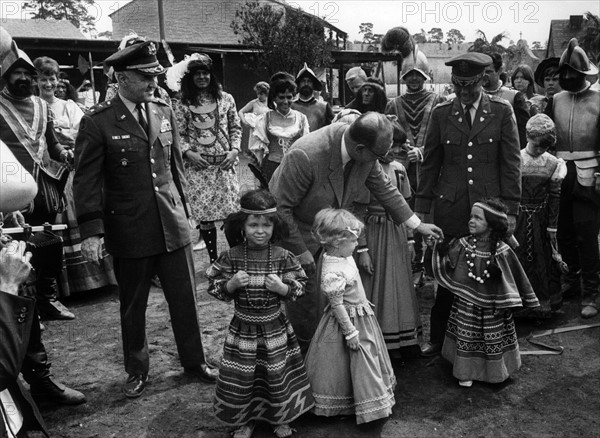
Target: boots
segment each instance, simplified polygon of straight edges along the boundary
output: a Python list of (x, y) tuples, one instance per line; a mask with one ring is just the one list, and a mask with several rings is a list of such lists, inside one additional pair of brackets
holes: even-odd
[(206, 244), (207, 249), (210, 261), (210, 263), (214, 263), (218, 257), (217, 248), (217, 232), (216, 227), (206, 230), (200, 229), (200, 233), (202, 238)]
[(57, 298), (57, 285), (56, 278), (41, 270), (37, 276), (36, 281), (36, 292), (35, 294), (39, 311), (42, 317), (49, 320), (73, 320), (76, 316), (66, 308)]
[[(67, 405), (83, 404), (86, 400), (84, 395), (80, 392), (69, 388), (53, 379), (49, 369), (51, 365), (48, 360), (45, 348), (41, 340), (41, 334), (39, 324), (32, 324), (30, 337), (25, 357), (23, 361), (21, 370), (24, 378), (30, 386), (31, 393), (37, 403), (46, 402), (50, 402)], [(33, 319), (37, 318), (37, 312)]]

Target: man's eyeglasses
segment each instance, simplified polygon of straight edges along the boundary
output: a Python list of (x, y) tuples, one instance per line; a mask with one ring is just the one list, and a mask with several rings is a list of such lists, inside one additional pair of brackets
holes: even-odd
[(388, 156), (391, 151), (392, 145), (393, 147), (393, 142), (392, 142), (385, 153), (385, 154), (382, 155), (378, 154), (371, 149), (368, 150), (379, 160), (384, 160)]

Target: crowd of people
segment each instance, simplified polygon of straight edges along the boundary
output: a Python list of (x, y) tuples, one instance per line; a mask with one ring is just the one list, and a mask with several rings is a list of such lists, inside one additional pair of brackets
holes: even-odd
[[(6, 86), (0, 93), (0, 134), (3, 163), (17, 163), (27, 180), (2, 178), (0, 209), (4, 225), (67, 224), (63, 237), (64, 270), (41, 264), (31, 271), (31, 253), (25, 246), (26, 233), (2, 238), (0, 273), (0, 337), (15, 341), (1, 343), (0, 391), (3, 423), (0, 436), (26, 436), (28, 430), (45, 430), (36, 402), (85, 403), (85, 395), (58, 382), (51, 373), (38, 318), (72, 319), (76, 316), (58, 301), (59, 290), (90, 290), (118, 284), (125, 378), (122, 393), (129, 398), (141, 397), (149, 382), (150, 360), (144, 319), (151, 282), (158, 280), (167, 302), (181, 367), (204, 383), (215, 383), (215, 417), (233, 428), (234, 438), (250, 438), (257, 422), (270, 423), (277, 438), (294, 435), (290, 423), (308, 411), (320, 416), (355, 415), (357, 425), (388, 417), (395, 403), (393, 362), (406, 355), (442, 356), (452, 364), (452, 373), (462, 388), (477, 382), (502, 383), (521, 367), (515, 324), (522, 318), (541, 320), (554, 317), (567, 297), (581, 298), (581, 318), (598, 316), (600, 276), (598, 237), (600, 230), (600, 90), (588, 80), (599, 71), (573, 39), (561, 57), (543, 60), (535, 71), (524, 65), (512, 71), (512, 89), (500, 80), (503, 70), (501, 55), (468, 52), (448, 60), (454, 94), (446, 98), (424, 88), (431, 74), (427, 59), (409, 40), (401, 74), (407, 93), (388, 100), (384, 82), (355, 66), (344, 76), (354, 98), (336, 115), (319, 94), (324, 85), (306, 63), (297, 73), (279, 72), (254, 87), (257, 97), (238, 111), (234, 98), (222, 88), (209, 55), (193, 52), (167, 70), (156, 60), (157, 44), (133, 34), (104, 62), (112, 80), (108, 99), (84, 112), (69, 96), (70, 85), (54, 59), (44, 57), (31, 61), (2, 29), (2, 78)], [(207, 365), (198, 323), (192, 233), (195, 227), (209, 255), (208, 294), (235, 305), (219, 370)], [(425, 342), (413, 276), (424, 269), (434, 278), (435, 303), (431, 311), (429, 342)], [(238, 171), (243, 126), (251, 128), (248, 152), (261, 188), (241, 193)], [(216, 225), (222, 221), (229, 249), (218, 254)], [(30, 385), (32, 398), (18, 380), (19, 372)], [(165, 73), (168, 92), (156, 80)]]

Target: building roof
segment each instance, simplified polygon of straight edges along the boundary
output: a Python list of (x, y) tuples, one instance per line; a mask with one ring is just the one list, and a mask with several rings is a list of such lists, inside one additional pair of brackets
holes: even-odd
[(46, 38), (59, 39), (82, 40), (88, 40), (71, 22), (64, 20), (23, 19), (16, 19), (4, 18), (0, 21), (0, 25), (14, 38)]
[(583, 19), (583, 15), (572, 15), (569, 19), (557, 20), (552, 20), (550, 26), (550, 30), (546, 52), (546, 58), (551, 57), (560, 57), (563, 52), (566, 48), (571, 38), (578, 38), (582, 36), (585, 29), (585, 20)]
[[(235, 12), (245, 4), (247, 0), (197, 0), (192, 3), (188, 0), (171, 0), (163, 2), (165, 36), (168, 41), (202, 44), (208, 44), (239, 45), (239, 36), (234, 33), (231, 24), (235, 17)], [(120, 39), (133, 30), (149, 39), (160, 40), (158, 21), (159, 23), (157, 0), (133, 0), (110, 14), (113, 24), (113, 39)], [(257, 0), (262, 4), (270, 4), (275, 7), (292, 7), (283, 0)], [(343, 39), (347, 34), (324, 20), (316, 17), (327, 28), (336, 32)]]

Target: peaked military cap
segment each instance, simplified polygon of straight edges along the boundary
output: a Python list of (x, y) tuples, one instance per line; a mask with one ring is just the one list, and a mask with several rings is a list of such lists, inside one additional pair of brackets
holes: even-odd
[(156, 76), (165, 72), (165, 69), (161, 66), (156, 57), (157, 49), (156, 43), (150, 41), (146, 41), (129, 46), (113, 54), (104, 61), (105, 66), (112, 67), (116, 71), (136, 71), (144, 75)]
[(486, 66), (492, 64), (493, 60), (489, 55), (475, 52), (470, 52), (456, 56), (444, 64), (452, 67), (452, 82), (460, 86), (467, 86), (477, 82), (482, 78)]

